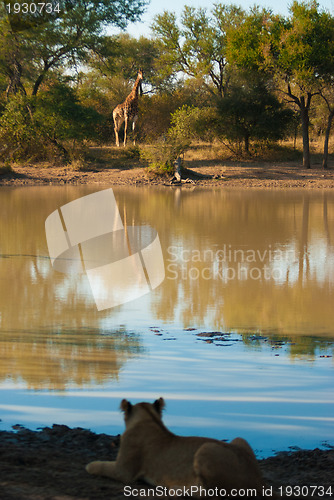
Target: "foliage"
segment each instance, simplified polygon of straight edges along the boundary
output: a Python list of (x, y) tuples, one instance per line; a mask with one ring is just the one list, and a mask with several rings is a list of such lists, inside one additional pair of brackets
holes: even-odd
[(184, 145), (167, 139), (165, 136), (160, 136), (154, 143), (140, 148), (140, 156), (142, 160), (148, 163), (148, 169), (157, 174), (163, 174), (173, 172), (175, 160), (182, 154)]
[(157, 75), (155, 68), (155, 63), (159, 56), (159, 52), (160, 46), (156, 40), (142, 36), (137, 39), (126, 33), (104, 37), (101, 43), (99, 53), (91, 52), (88, 61), (90, 67), (107, 81), (116, 76), (125, 82), (133, 82), (137, 75), (139, 68), (143, 71), (145, 85), (148, 84), (155, 88), (160, 88), (162, 84), (161, 80)]
[(70, 143), (80, 148), (86, 140), (113, 143), (113, 110), (130, 92), (139, 67), (144, 71), (143, 94), (139, 100), (139, 117), (136, 134), (140, 141), (153, 141), (152, 148), (140, 153), (159, 169), (172, 168), (176, 157), (187, 149), (192, 141), (200, 139), (208, 141), (217, 138), (243, 144), (247, 152), (251, 140), (275, 141), (291, 130), (292, 109), (298, 111), (304, 140), (304, 165), (309, 166), (309, 124), (315, 119), (321, 124), (320, 131), (325, 134), (324, 156), (327, 163), (329, 138), (334, 114), (334, 16), (320, 8), (316, 1), (293, 2), (288, 16), (273, 15), (269, 10), (254, 6), (247, 11), (235, 5), (215, 4), (211, 10), (185, 6), (179, 20), (174, 13), (166, 11), (155, 17), (153, 25), (154, 38), (141, 37), (137, 39), (127, 34), (105, 35), (105, 26), (124, 27), (128, 22), (139, 19), (147, 0), (117, 0), (112, 2), (103, 0), (60, 0), (61, 12), (50, 17), (24, 15), (14, 17), (6, 15), (4, 4), (0, 5), (0, 157), (9, 159), (26, 155), (36, 158), (45, 155), (67, 156)]
[(262, 8), (261, 10), (258, 6), (254, 6), (250, 10), (243, 18), (239, 24), (230, 30), (226, 49), (227, 57), (231, 64), (248, 71), (264, 71), (268, 69), (265, 57), (270, 46), (271, 48), (277, 28), (275, 22), (279, 23), (282, 19), (278, 16), (274, 16), (269, 10)]
[(36, 158), (44, 158), (50, 154), (61, 155), (68, 157), (67, 151), (63, 145), (63, 141), (74, 140), (79, 141), (90, 138), (94, 138), (94, 128), (99, 119), (98, 115), (94, 110), (86, 108), (79, 103), (74, 90), (64, 84), (57, 83), (34, 98), (25, 96), (20, 93), (10, 98), (0, 119), (0, 144), (4, 144), (3, 155), (7, 157), (23, 158), (27, 155)]
[(161, 42), (160, 68), (163, 73), (177, 75), (180, 71), (191, 77), (201, 79), (210, 91), (219, 95), (224, 95), (228, 84), (228, 76), (226, 54), (227, 37), (230, 29), (240, 23), (245, 14), (242, 9), (234, 5), (227, 5), (217, 4), (213, 9), (210, 17), (205, 9), (185, 6), (181, 18), (181, 26), (179, 26), (175, 14), (167, 11), (157, 16), (152, 26), (153, 31)]
[(25, 96), (18, 94), (9, 101), (0, 119), (0, 137), (1, 157), (7, 160), (9, 158), (12, 160), (23, 155), (27, 154), (28, 150), (35, 144), (39, 149), (40, 145), (40, 141), (37, 133), (31, 122), (31, 117), (29, 113), (30, 105), (30, 100)]
[(220, 119), (219, 126), (219, 131), (222, 136), (228, 139), (244, 143), (245, 152), (249, 153), (249, 143), (250, 139), (275, 141), (281, 139), (286, 135), (293, 117), (292, 111), (283, 106), (276, 97), (270, 90), (265, 80), (257, 75), (252, 75), (248, 73), (242, 79), (231, 84), (230, 90), (228, 96), (218, 101), (217, 106)]
[(174, 112), (171, 117), (171, 126), (165, 135), (157, 139), (151, 146), (147, 146), (141, 149), (141, 158), (148, 162), (150, 169), (157, 173), (173, 172), (176, 159), (188, 150), (193, 140), (206, 138), (210, 122), (212, 124), (215, 119), (215, 111), (211, 108), (201, 108), (184, 105)]
[(35, 102), (35, 106), (34, 119), (36, 128), (40, 131), (40, 134), (53, 139), (66, 140), (73, 139), (80, 140), (96, 138), (96, 124), (99, 123), (99, 116), (97, 112), (90, 108), (83, 106), (79, 101), (74, 90), (68, 86), (57, 82), (50, 87), (47, 91), (40, 94)]
[(7, 16), (4, 8), (0, 9), (0, 66), (7, 76), (9, 84), (8, 90), (15, 94), (17, 92), (37, 94), (42, 83), (50, 71), (54, 72), (69, 66), (73, 67), (77, 64), (86, 60), (88, 53), (92, 51), (98, 53), (103, 47), (103, 28), (108, 25), (112, 25), (124, 28), (128, 22), (138, 20), (143, 12), (145, 4), (145, 0), (118, 0), (110, 2), (103, 0), (78, 0), (74, 1), (60, 1), (61, 13), (58, 17), (49, 16), (42, 24), (37, 23), (30, 24), (28, 30), (23, 15), (19, 18), (20, 23), (16, 22), (13, 28), (13, 16)]
[(140, 109), (138, 126), (139, 136), (142, 140), (150, 141), (155, 140), (162, 135), (167, 133), (171, 125), (172, 117), (177, 110), (183, 106), (197, 107), (198, 106), (209, 106), (211, 101), (203, 88), (197, 80), (192, 80), (186, 83), (188, 84), (180, 85), (169, 91), (163, 91), (157, 92), (150, 96), (146, 95), (142, 96), (139, 102), (139, 109)]
[(297, 84), (303, 91), (319, 91), (318, 82), (323, 78), (328, 78), (333, 69), (334, 39), (334, 18), (326, 11), (320, 10), (319, 5), (316, 1), (312, 0), (308, 2), (300, 2), (294, 1), (290, 9), (290, 17), (284, 21), (280, 20), (276, 21), (274, 45), (275, 49), (268, 52), (267, 58), (287, 80), (291, 84)]
[(171, 119), (171, 127), (167, 133), (170, 138), (180, 142), (182, 141), (186, 144), (190, 144), (191, 141), (197, 139), (204, 140), (208, 140), (212, 139), (213, 130), (216, 125), (217, 116), (214, 109), (210, 107), (202, 108), (186, 105), (184, 105), (173, 113)]
[(69, 156), (63, 142), (69, 140), (82, 141), (93, 137), (100, 122), (99, 113), (80, 103), (73, 89), (63, 82), (62, 74), (67, 68), (71, 68), (71, 75), (76, 65), (87, 62), (90, 54), (102, 54), (105, 49), (103, 29), (111, 25), (124, 28), (128, 22), (138, 20), (143, 12), (146, 4), (145, 0), (118, 0), (111, 2), (103, 0), (75, 0), (59, 1), (61, 11), (58, 15), (42, 17), (25, 14), (7, 16), (4, 5), (0, 5), (0, 74), (6, 78), (0, 80), (0, 85), (6, 89), (7, 100), (2, 107), (0, 142), (5, 146), (3, 155), (18, 156), (31, 155), (41, 157), (49, 150), (49, 155), (61, 156), (68, 160)]
[(11, 172), (12, 170), (11, 162), (8, 158), (7, 160), (1, 163), (0, 164), (0, 175), (6, 174)]
[(309, 131), (309, 123), (313, 102), (313, 97), (319, 93), (325, 82), (332, 78), (334, 55), (334, 18), (327, 12), (319, 9), (319, 5), (316, 1), (312, 0), (308, 2), (293, 2), (290, 8), (290, 14), (287, 19), (280, 16), (271, 16), (261, 19), (253, 14), (249, 20), (251, 24), (245, 23), (234, 33), (230, 40), (229, 52), (239, 67), (260, 71), (265, 70), (275, 83), (277, 89), (285, 99), (299, 110), (303, 137), (303, 161), (304, 167), (310, 168)]

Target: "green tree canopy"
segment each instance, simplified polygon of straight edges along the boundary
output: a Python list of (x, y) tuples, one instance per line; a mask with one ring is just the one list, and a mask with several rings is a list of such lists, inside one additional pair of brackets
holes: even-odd
[(38, 23), (27, 25), (26, 19), (22, 17), (21, 24), (16, 21), (13, 29), (12, 16), (8, 15), (4, 2), (0, 7), (0, 67), (7, 76), (8, 82), (7, 92), (15, 93), (19, 90), (25, 93), (36, 95), (48, 72), (52, 70), (63, 69), (68, 65), (72, 67), (81, 62), (85, 61), (88, 53), (93, 52), (99, 52), (104, 38), (104, 28), (110, 25), (123, 28), (130, 22), (138, 20), (143, 12), (146, 4), (146, 0), (89, 0), (63, 1), (59, 0), (60, 12), (58, 16), (49, 15), (42, 24)]
[(276, 86), (285, 100), (293, 104), (299, 110), (302, 128), (303, 140), (303, 166), (310, 169), (309, 128), (309, 116), (314, 96), (321, 93), (323, 88), (328, 84), (328, 79), (332, 79), (334, 67), (334, 18), (327, 12), (320, 9), (318, 3), (314, 0), (307, 2), (293, 2), (290, 8), (290, 15), (286, 18), (279, 16), (273, 16), (263, 17), (262, 23), (253, 11), (250, 16), (233, 34), (230, 38), (228, 52), (239, 67), (265, 71), (274, 79)]
[(174, 13), (166, 11), (156, 17), (152, 26), (152, 30), (159, 40), (162, 47), (162, 54), (160, 60), (161, 69), (164, 73), (177, 75), (180, 71), (188, 76), (202, 80), (209, 90), (217, 95), (223, 96), (226, 92), (229, 80), (226, 53), (226, 49), (228, 33), (232, 28), (239, 25), (245, 14), (241, 8), (234, 5), (228, 5), (216, 4), (210, 14), (204, 9), (185, 6), (181, 18), (180, 26)]
[(293, 113), (282, 104), (270, 89), (266, 80), (260, 77), (258, 73), (247, 73), (241, 76), (235, 81), (231, 82), (228, 96), (218, 101), (218, 110), (220, 118), (219, 130), (222, 135), (231, 140), (243, 141), (245, 151), (249, 153), (249, 143), (250, 139), (275, 141), (283, 138), (287, 133)]
[(137, 75), (139, 69), (142, 69), (145, 83), (150, 84), (154, 87), (160, 87), (161, 83), (161, 78), (156, 74), (155, 65), (160, 53), (160, 46), (156, 40), (142, 36), (138, 38), (132, 37), (127, 33), (122, 33), (117, 35), (104, 37), (99, 53), (91, 52), (88, 61), (89, 67), (98, 74), (110, 81), (115, 77), (119, 79), (123, 79), (132, 85)]

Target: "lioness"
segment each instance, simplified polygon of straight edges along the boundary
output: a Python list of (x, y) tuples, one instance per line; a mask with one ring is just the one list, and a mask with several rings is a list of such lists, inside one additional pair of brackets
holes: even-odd
[(195, 487), (208, 489), (215, 488), (224, 489), (228, 493), (235, 489), (256, 489), (259, 496), (261, 496), (263, 484), (262, 476), (255, 456), (249, 444), (243, 438), (237, 438), (229, 443), (225, 443), (218, 440), (201, 437), (184, 437), (176, 435), (169, 431), (162, 422), (162, 411), (165, 405), (162, 397), (152, 404), (144, 402), (133, 405), (124, 398), (121, 403), (121, 409), (124, 413), (126, 430), (121, 437), (121, 443), (116, 461), (97, 461), (89, 463), (85, 468), (89, 473), (109, 477), (121, 482), (128, 484), (140, 479), (154, 486), (163, 486), (169, 488), (188, 488)]

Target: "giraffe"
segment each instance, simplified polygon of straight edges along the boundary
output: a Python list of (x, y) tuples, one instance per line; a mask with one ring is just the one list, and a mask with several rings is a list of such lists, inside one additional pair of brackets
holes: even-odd
[[(134, 132), (136, 122), (138, 117), (138, 97), (139, 87), (143, 78), (143, 74), (140, 68), (135, 83), (131, 92), (127, 97), (124, 102), (116, 106), (116, 107), (113, 111), (114, 128), (116, 139), (116, 145), (119, 146), (119, 137), (118, 133), (123, 122), (125, 123), (124, 132), (124, 146), (126, 145), (127, 133), (128, 122), (132, 120), (132, 128)], [(135, 145), (135, 139), (134, 142)]]

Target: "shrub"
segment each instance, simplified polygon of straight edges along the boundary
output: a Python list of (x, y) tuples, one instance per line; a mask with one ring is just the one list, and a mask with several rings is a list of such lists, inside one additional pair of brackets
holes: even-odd
[(94, 138), (100, 118), (97, 112), (80, 104), (73, 89), (58, 82), (45, 91), (32, 98), (19, 94), (13, 95), (7, 103), (0, 120), (0, 154), (2, 158), (14, 160), (26, 159), (54, 161), (60, 159), (70, 162), (70, 155), (67, 150), (69, 141), (73, 141), (81, 143), (85, 140)]
[(172, 173), (174, 170), (174, 163), (177, 158), (183, 151), (183, 147), (164, 136), (162, 136), (153, 143), (140, 149), (140, 155), (141, 159), (148, 163), (148, 168), (155, 173), (159, 174)]
[(168, 132), (168, 135), (176, 140), (190, 144), (194, 140), (212, 140), (215, 134), (216, 122), (216, 113), (214, 109), (210, 107), (201, 108), (192, 106), (184, 105), (173, 113), (171, 119), (171, 126)]
[(213, 108), (201, 108), (185, 105), (172, 114), (171, 119), (171, 126), (166, 134), (162, 136), (151, 145), (141, 149), (141, 158), (148, 163), (149, 169), (160, 174), (174, 171), (174, 164), (177, 158), (188, 150), (193, 140), (208, 138), (210, 129), (212, 129), (212, 124), (215, 118), (215, 114)]
[(0, 131), (1, 157), (6, 160), (14, 160), (26, 154), (40, 139), (34, 127), (32, 127), (31, 110), (31, 104), (28, 98), (20, 93), (10, 99), (7, 104), (0, 119)]

